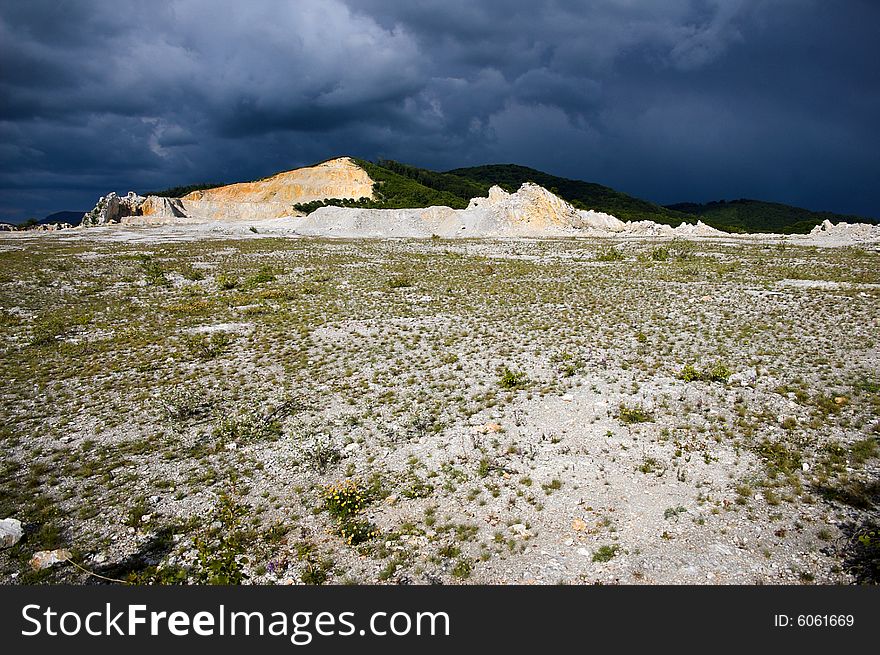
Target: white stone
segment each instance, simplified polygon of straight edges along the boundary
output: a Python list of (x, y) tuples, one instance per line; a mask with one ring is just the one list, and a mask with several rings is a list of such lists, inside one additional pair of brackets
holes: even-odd
[(30, 561), (31, 567), (35, 570), (42, 570), (50, 567), (55, 564), (67, 561), (71, 558), (71, 553), (65, 549), (58, 549), (50, 551), (39, 551), (34, 554)]
[(10, 547), (16, 544), (22, 538), (23, 534), (22, 524), (19, 520), (12, 518), (7, 518), (0, 521), (0, 548)]

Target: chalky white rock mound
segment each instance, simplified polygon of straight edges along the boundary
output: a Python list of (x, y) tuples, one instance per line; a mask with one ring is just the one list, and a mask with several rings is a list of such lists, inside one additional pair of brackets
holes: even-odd
[(827, 219), (813, 229), (808, 236), (820, 239), (840, 239), (849, 240), (853, 242), (871, 242), (880, 241), (880, 225), (874, 225), (866, 223), (852, 223), (842, 222), (834, 224)]
[[(298, 234), (314, 236), (363, 237), (428, 237), (432, 235), (448, 237), (562, 236), (578, 234), (587, 224), (581, 213), (570, 204), (538, 185), (525, 183), (516, 193), (508, 193), (496, 185), (491, 188), (487, 197), (472, 199), (466, 209), (458, 210), (440, 206), (414, 209), (368, 209), (333, 207), (322, 207), (311, 213), (294, 229)], [(600, 215), (610, 220), (618, 220), (606, 215)]]
[(517, 192), (511, 194), (496, 186), (491, 187), (486, 198), (473, 198), (465, 211), (476, 217), (484, 230), (501, 234), (511, 233), (536, 235), (569, 230), (585, 226), (579, 211), (567, 202), (540, 186), (532, 183), (524, 183)]
[(585, 229), (596, 231), (602, 233), (618, 233), (626, 231), (628, 223), (624, 222), (612, 215), (591, 210), (580, 210), (579, 212), (582, 225)]

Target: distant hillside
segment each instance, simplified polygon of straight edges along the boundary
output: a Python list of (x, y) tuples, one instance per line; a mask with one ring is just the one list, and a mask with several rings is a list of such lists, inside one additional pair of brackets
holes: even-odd
[(148, 196), (156, 196), (163, 197), (180, 198), (192, 192), (216, 188), (224, 185), (220, 183), (200, 183), (186, 186), (178, 186), (156, 191), (145, 192), (139, 195)]
[(80, 224), (85, 213), (84, 211), (59, 211), (40, 219), (32, 218), (17, 220), (11, 219), (5, 223), (21, 227), (27, 227), (37, 225), (42, 225), (56, 223), (67, 223), (76, 226)]
[(443, 205), (460, 209), (466, 207), (471, 197), (475, 195), (485, 195), (488, 188), (451, 176), (405, 165), (393, 161), (385, 160), (375, 163), (360, 159), (353, 159), (374, 181), (373, 193), (375, 198), (346, 199), (330, 198), (295, 204), (297, 210), (309, 213), (320, 207), (329, 205), (375, 209), (392, 209), (425, 207), (435, 205)]
[(57, 223), (68, 223), (75, 226), (80, 224), (85, 213), (84, 211), (60, 211), (49, 215), (39, 221), (40, 224)]
[(391, 160), (379, 160), (378, 165), (399, 175), (406, 177), (427, 187), (443, 192), (452, 194), (466, 201), (476, 197), (485, 197), (493, 183), (481, 181), (450, 173), (442, 173), (412, 166)]
[[(806, 233), (827, 219), (833, 222), (877, 222), (870, 219), (827, 212), (816, 212), (783, 204), (745, 199), (704, 203), (680, 203), (663, 206), (631, 196), (599, 184), (560, 177), (527, 167), (511, 164), (493, 164), (438, 172), (389, 160), (369, 161), (341, 156), (306, 168), (282, 172), (259, 181), (224, 186), (216, 184), (199, 184), (175, 187), (142, 195), (228, 199), (224, 194), (239, 200), (256, 201), (250, 197), (239, 197), (248, 190), (266, 192), (261, 183), (300, 179), (296, 177), (347, 161), (350, 169), (364, 178), (356, 193), (352, 184), (346, 185), (327, 177), (325, 189), (320, 174), (311, 195), (302, 192), (298, 203), (283, 189), (270, 189), (273, 201), (284, 203), (306, 213), (327, 205), (380, 209), (425, 207), (435, 205), (443, 205), (458, 209), (465, 208), (473, 197), (485, 197), (491, 185), (497, 185), (509, 192), (515, 192), (525, 181), (538, 184), (580, 209), (589, 209), (610, 214), (626, 221), (648, 220), (674, 226), (683, 222), (694, 223), (698, 220), (718, 229), (730, 232)], [(78, 212), (60, 212), (42, 221), (78, 223), (82, 215)], [(330, 197), (340, 193), (340, 189), (345, 189), (346, 197)], [(366, 197), (372, 180), (372, 198)]]
[(842, 222), (875, 222), (866, 218), (829, 212), (816, 212), (801, 208), (783, 204), (747, 199), (739, 199), (731, 201), (716, 201), (705, 203), (680, 203), (668, 205), (668, 209), (700, 217), (703, 221), (717, 226), (722, 224), (731, 231), (750, 232), (807, 233), (827, 219), (835, 223)]
[(579, 209), (589, 209), (611, 214), (623, 220), (647, 220), (676, 226), (683, 222), (696, 222), (692, 216), (639, 199), (598, 184), (554, 176), (531, 168), (509, 164), (497, 164), (474, 167), (454, 169), (446, 173), (481, 184), (488, 185), (496, 184), (508, 191), (515, 191), (525, 182), (533, 182), (547, 189), (566, 200)]

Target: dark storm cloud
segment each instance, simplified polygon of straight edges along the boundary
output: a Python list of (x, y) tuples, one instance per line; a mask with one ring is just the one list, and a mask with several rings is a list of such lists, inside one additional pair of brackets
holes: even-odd
[(249, 179), (339, 154), (392, 158), (437, 168), (501, 161), (519, 162), (571, 177), (594, 180), (661, 202), (750, 196), (878, 216), (880, 81), (877, 70), (880, 12), (872, 2), (826, 3), (818, 0), (494, 1), (301, 0), (296, 2), (71, 2), (33, 1), (0, 6), (0, 215), (16, 217), (90, 205), (98, 194), (195, 182)]

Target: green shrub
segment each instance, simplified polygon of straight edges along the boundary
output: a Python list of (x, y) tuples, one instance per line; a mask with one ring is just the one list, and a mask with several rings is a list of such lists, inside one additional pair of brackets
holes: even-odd
[(687, 364), (678, 375), (679, 378), (688, 383), (696, 381), (728, 383), (727, 382), (732, 373), (728, 367), (720, 362), (716, 362), (710, 367), (699, 370), (691, 364)]
[(602, 563), (607, 562), (614, 558), (619, 552), (619, 545), (603, 545), (594, 552), (592, 558), (592, 562), (600, 562)]
[(732, 373), (723, 363), (717, 362), (710, 368), (704, 370), (702, 374), (705, 381), (727, 383), (728, 380)]
[(323, 495), (325, 508), (332, 518), (345, 521), (358, 513), (367, 505), (367, 496), (356, 480), (346, 478), (346, 480), (329, 485), (324, 490)]
[(229, 273), (224, 272), (217, 275), (216, 280), (217, 284), (220, 289), (227, 290), (234, 289), (240, 284), (240, 280), (235, 276)]
[(321, 472), (326, 471), (329, 467), (338, 463), (342, 458), (342, 452), (333, 440), (328, 435), (317, 435), (302, 451), (302, 459), (312, 467)]
[(347, 545), (356, 546), (379, 536), (380, 532), (372, 523), (364, 519), (349, 518), (337, 522), (337, 534), (344, 540)]
[(204, 279), (205, 275), (202, 271), (191, 266), (186, 266), (183, 270), (182, 274), (184, 278), (190, 281), (199, 281)]
[(367, 520), (358, 518), (359, 514), (368, 503), (370, 495), (366, 490), (362, 489), (357, 481), (352, 479), (345, 480), (326, 486), (323, 491), (324, 508), (336, 522), (336, 532), (348, 545), (355, 546), (374, 538), (379, 535), (378, 529)]
[(868, 437), (851, 444), (850, 452), (853, 462), (857, 464), (863, 464), (869, 459), (877, 457), (878, 453), (878, 446), (877, 439), (873, 437)]
[(71, 315), (70, 311), (48, 313), (37, 320), (32, 328), (31, 346), (44, 346), (54, 344), (69, 333), (75, 328), (87, 325), (90, 320), (90, 316), (86, 314), (75, 314)]
[(499, 384), (503, 389), (512, 390), (525, 388), (529, 382), (528, 378), (524, 372), (518, 371), (514, 371), (505, 366), (503, 369), (499, 379)]
[(650, 252), (650, 258), (655, 261), (667, 261), (670, 257), (670, 252), (668, 248), (664, 247), (657, 247)]
[(755, 447), (756, 453), (763, 459), (767, 467), (770, 477), (775, 477), (780, 473), (788, 476), (792, 475), (801, 468), (802, 459), (800, 453), (795, 450), (787, 448), (785, 445), (779, 442), (773, 442), (766, 438)]
[(55, 316), (50, 316), (39, 321), (34, 325), (31, 342), (31, 346), (43, 346), (53, 344), (68, 331), (69, 328), (66, 322), (59, 317)]
[(195, 539), (198, 567), (196, 573), (196, 581), (203, 584), (222, 585), (237, 585), (242, 583), (246, 577), (242, 566), (247, 560), (243, 555), (248, 545), (248, 538), (240, 525), (247, 508), (235, 502), (224, 492), (220, 496), (209, 525), (217, 525)]
[(451, 572), (454, 578), (464, 579), (469, 577), (473, 570), (473, 562), (468, 558), (463, 557), (457, 561)]
[(249, 286), (254, 286), (274, 281), (276, 279), (276, 275), (273, 269), (267, 265), (263, 265), (258, 271), (247, 278), (245, 283)]
[(148, 285), (153, 286), (169, 286), (170, 282), (167, 277), (166, 271), (163, 266), (148, 255), (142, 255), (138, 257), (140, 264)]
[(702, 379), (702, 375), (700, 371), (696, 369), (693, 365), (687, 364), (682, 370), (679, 374), (679, 378), (688, 383)]
[(324, 560), (316, 562), (309, 559), (299, 579), (305, 584), (312, 585), (320, 585), (324, 584), (329, 576), (329, 573), (332, 568), (333, 564), (332, 560)]
[(174, 385), (160, 391), (158, 398), (163, 412), (167, 418), (173, 421), (181, 421), (206, 415), (213, 405), (213, 401), (204, 387), (197, 385)]

